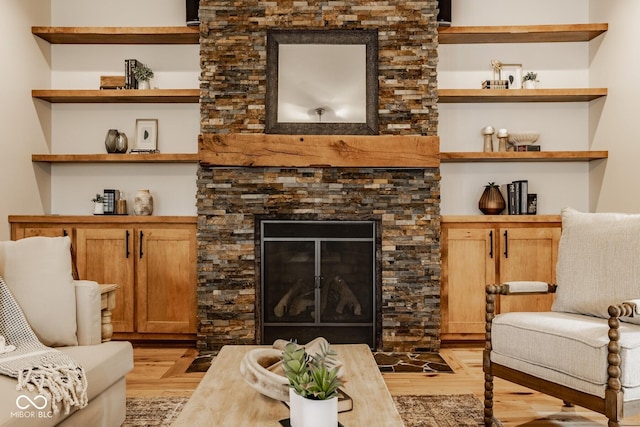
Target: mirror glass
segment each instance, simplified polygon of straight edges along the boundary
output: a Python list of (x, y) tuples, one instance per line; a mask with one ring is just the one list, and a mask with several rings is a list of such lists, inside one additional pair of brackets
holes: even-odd
[(378, 134), (377, 32), (373, 30), (270, 30), (267, 35), (267, 68), (266, 133), (299, 134)]
[(315, 45), (281, 44), (279, 49), (278, 86), (278, 107), (277, 118), (278, 122), (319, 123), (336, 123), (343, 122), (366, 123), (366, 49), (364, 45)]

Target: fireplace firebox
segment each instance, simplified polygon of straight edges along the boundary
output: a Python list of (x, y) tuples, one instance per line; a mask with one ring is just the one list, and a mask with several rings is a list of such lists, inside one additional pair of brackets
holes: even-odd
[(333, 343), (365, 343), (374, 348), (375, 336), (376, 290), (375, 221), (321, 221), (263, 220), (261, 224), (261, 283), (262, 343), (270, 343), (279, 338), (305, 343), (318, 336), (323, 336)]

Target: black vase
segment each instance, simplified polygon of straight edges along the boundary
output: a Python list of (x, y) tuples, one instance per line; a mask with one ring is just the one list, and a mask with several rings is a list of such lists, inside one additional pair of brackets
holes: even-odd
[(480, 211), (487, 215), (497, 215), (501, 213), (505, 208), (506, 204), (499, 187), (495, 186), (490, 186), (486, 186), (480, 199), (478, 205)]

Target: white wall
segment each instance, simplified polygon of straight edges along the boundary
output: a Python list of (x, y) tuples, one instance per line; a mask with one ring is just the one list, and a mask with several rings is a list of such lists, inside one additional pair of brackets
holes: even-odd
[[(513, 131), (535, 130), (541, 133), (539, 144), (543, 150), (589, 150), (589, 103), (471, 103), (466, 104), (440, 104), (439, 132), (442, 151), (482, 151), (483, 138), (479, 130), (488, 125)], [(580, 162), (542, 163), (515, 163), (442, 163), (442, 213), (446, 215), (457, 214), (480, 214), (477, 204), (485, 185), (491, 181), (503, 184), (519, 179), (528, 179), (530, 191), (538, 194), (538, 214), (557, 214), (562, 207), (568, 206), (589, 211), (589, 164)], [(491, 59), (497, 59), (504, 63), (522, 64), (524, 72), (537, 71), (540, 88), (589, 87), (589, 43), (508, 43), (499, 44), (439, 45), (438, 85), (442, 88), (481, 88), (481, 81), (493, 78)], [(538, 1), (532, 9), (527, 7), (530, 2), (522, 0), (488, 0), (480, 2), (472, 0), (452, 0), (453, 25), (527, 25), (585, 23), (589, 22), (589, 3), (579, 0), (558, 2), (553, 0)]]
[(609, 157), (605, 163), (592, 166), (592, 209), (596, 211), (615, 211), (635, 213), (640, 212), (640, 192), (637, 187), (640, 180), (640, 128), (639, 124), (640, 104), (640, 81), (637, 76), (640, 65), (640, 53), (636, 47), (640, 37), (640, 3), (636, 0), (618, 0), (614, 1), (590, 0), (590, 21), (609, 22), (609, 30), (599, 46), (593, 47), (597, 52), (591, 60), (590, 84), (594, 86), (606, 86), (609, 90), (607, 98), (593, 108), (591, 114), (593, 142), (592, 149), (609, 149)]
[[(149, 188), (154, 197), (154, 215), (195, 215), (196, 179), (197, 165), (193, 164), (52, 164), (52, 193), (51, 213), (89, 215), (92, 211), (91, 199), (106, 188), (116, 188), (124, 192), (131, 214), (133, 198), (137, 189)], [(52, 153), (105, 153), (104, 142), (107, 131), (112, 128), (124, 132), (128, 137), (130, 147), (134, 144), (136, 119), (158, 119), (158, 149), (163, 153), (196, 153), (200, 119), (199, 106), (195, 104), (52, 104)], [(150, 85), (161, 88), (199, 88), (199, 45), (52, 45), (51, 87), (55, 89), (98, 89), (100, 75), (124, 75), (124, 59), (135, 58), (149, 65), (155, 74)], [(185, 24), (185, 2), (177, 0), (119, 0), (106, 2), (79, 0), (52, 0), (51, 25), (58, 26), (180, 26)]]
[(50, 200), (50, 185), (48, 175), (48, 167), (32, 164), (31, 152), (48, 152), (48, 143), (50, 135), (50, 112), (48, 106), (39, 105), (32, 100), (30, 92), (33, 87), (48, 87), (50, 78), (49, 59), (49, 46), (45, 43), (39, 43), (31, 33), (31, 25), (48, 25), (50, 17), (49, 0), (2, 0), (0, 4), (0, 51), (2, 55), (0, 70), (0, 128), (2, 132), (0, 143), (0, 240), (7, 240), (9, 236), (9, 225), (6, 217), (11, 214), (41, 214), (48, 211)]

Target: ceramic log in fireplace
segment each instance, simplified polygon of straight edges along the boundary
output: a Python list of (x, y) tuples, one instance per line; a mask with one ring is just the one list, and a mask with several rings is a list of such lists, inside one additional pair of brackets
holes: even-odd
[(322, 335), (333, 343), (366, 343), (373, 347), (375, 338), (374, 320), (375, 306), (375, 221), (263, 221), (261, 225), (262, 279), (263, 340), (268, 343), (282, 337), (304, 343)]

